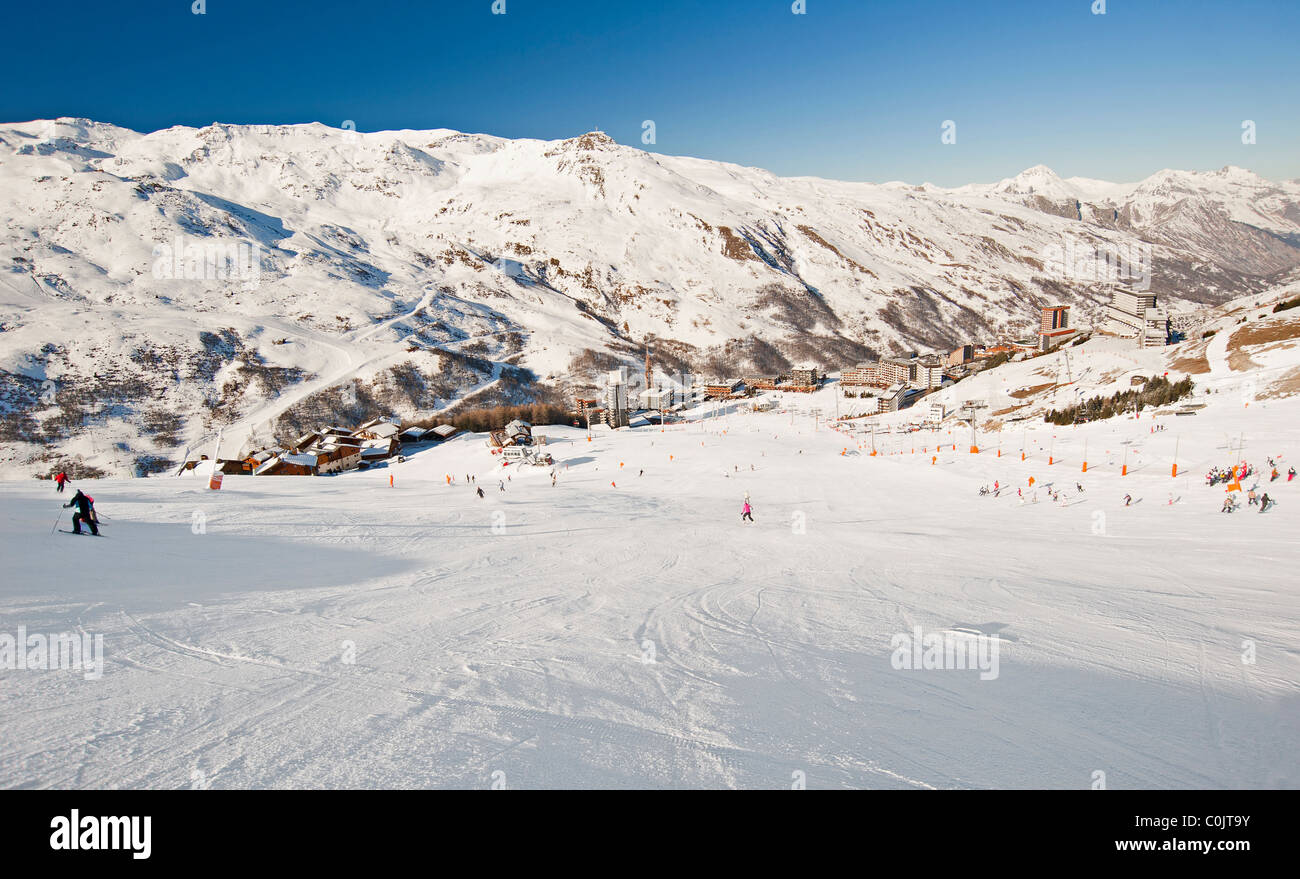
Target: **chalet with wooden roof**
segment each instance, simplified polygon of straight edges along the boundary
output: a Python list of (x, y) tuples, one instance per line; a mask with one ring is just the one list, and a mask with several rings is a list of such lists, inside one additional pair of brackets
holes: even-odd
[(317, 456), (311, 454), (286, 452), (269, 459), (254, 471), (254, 475), (315, 475), (317, 471)]

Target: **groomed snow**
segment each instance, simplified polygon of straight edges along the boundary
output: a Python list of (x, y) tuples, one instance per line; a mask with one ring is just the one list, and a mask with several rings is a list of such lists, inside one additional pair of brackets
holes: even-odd
[[(0, 485), (0, 632), (103, 634), (105, 673), (95, 681), (76, 671), (0, 670), (0, 786), (29, 787), (789, 787), (803, 773), (809, 788), (1091, 787), (1099, 770), (1110, 788), (1298, 787), (1300, 594), (1295, 587), (1300, 482), (1261, 486), (1280, 500), (1273, 512), (1218, 513), (1224, 490), (1204, 485), (1204, 470), (1233, 463), (1243, 434), (1247, 461), (1296, 457), (1298, 403), (1292, 399), (1245, 406), (1225, 393), (1194, 417), (1118, 420), (1072, 430), (1029, 424), (1026, 462), (1020, 462), (1018, 429), (970, 454), (965, 431), (897, 434), (850, 438), (801, 413), (732, 414), (684, 427), (595, 432), (547, 426), (559, 483), (543, 468), (500, 468), (478, 437), (463, 435), (389, 467), (331, 477), (228, 477), (219, 492), (192, 477), (82, 483), (106, 517), (103, 539), (49, 533), (61, 499), (49, 483)], [(999, 675), (988, 681), (972, 670), (895, 670), (890, 638), (914, 630), (999, 635)], [(1040, 502), (1020, 506), (1015, 491), (1033, 475)], [(751, 493), (756, 523), (738, 521), (744, 492)], [(997, 499), (977, 495), (996, 479), (1009, 488)], [(487, 494), (481, 500), (464, 479), (471, 472)], [(1047, 499), (1048, 483), (1064, 491), (1060, 504)], [(1182, 476), (1169, 477), (1176, 442)]]

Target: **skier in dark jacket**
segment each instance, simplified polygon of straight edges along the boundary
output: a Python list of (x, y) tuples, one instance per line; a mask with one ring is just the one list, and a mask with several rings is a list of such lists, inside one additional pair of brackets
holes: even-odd
[(68, 503), (63, 506), (66, 508), (75, 506), (78, 510), (72, 516), (73, 533), (81, 534), (81, 523), (86, 522), (92, 534), (98, 536), (98, 530), (93, 508), (93, 501), (82, 492), (78, 490)]

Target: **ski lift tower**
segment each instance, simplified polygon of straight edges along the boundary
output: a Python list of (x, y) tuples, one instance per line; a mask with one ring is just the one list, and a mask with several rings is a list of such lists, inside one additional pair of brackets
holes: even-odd
[(977, 405), (975, 401), (971, 400), (966, 402), (963, 407), (968, 411), (968, 418), (971, 429), (971, 440), (970, 444), (973, 452), (977, 448), (976, 437), (976, 417), (975, 412)]

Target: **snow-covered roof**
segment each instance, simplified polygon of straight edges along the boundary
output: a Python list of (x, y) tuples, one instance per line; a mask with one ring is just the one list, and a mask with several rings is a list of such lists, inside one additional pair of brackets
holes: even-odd
[(389, 456), (390, 452), (389, 448), (386, 446), (372, 446), (361, 449), (361, 458), (384, 458)]
[(392, 437), (398, 433), (400, 429), (398, 425), (384, 421), (361, 429), (366, 432), (382, 438)]
[(445, 424), (441, 424), (431, 429), (433, 433), (443, 438), (446, 438), (457, 432), (457, 428), (451, 425)]
[(254, 475), (259, 475), (272, 469), (281, 461), (302, 466), (315, 467), (318, 463), (317, 456), (313, 454), (301, 453), (296, 454), (286, 453), (277, 456), (259, 465), (254, 471)]

